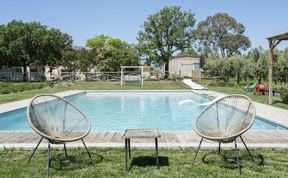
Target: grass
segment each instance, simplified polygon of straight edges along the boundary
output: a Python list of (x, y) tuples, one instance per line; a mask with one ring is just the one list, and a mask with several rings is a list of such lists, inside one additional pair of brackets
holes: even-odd
[[(268, 96), (266, 95), (256, 95), (252, 93), (254, 92), (246, 92), (242, 87), (238, 86), (232, 86), (228, 87), (220, 86), (208, 86), (209, 90), (220, 92), (227, 94), (241, 94), (245, 95), (249, 97), (254, 101), (265, 104), (268, 104)], [(284, 103), (280, 97), (273, 97), (272, 99), (273, 101), (272, 106), (279, 107), (279, 108), (288, 109), (288, 104)]]
[[(227, 94), (241, 94), (245, 95), (249, 97), (254, 101), (265, 104), (268, 104), (268, 95), (257, 95), (252, 92), (247, 92), (244, 90), (244, 86), (246, 86), (246, 83), (242, 83), (239, 85), (235, 82), (229, 82), (229, 84), (226, 84), (208, 80), (203, 80), (199, 82), (199, 83), (203, 85), (209, 84), (208, 87), (209, 90), (215, 91)], [(283, 101), (280, 97), (277, 97), (273, 96), (272, 99), (272, 106), (279, 107), (279, 108), (288, 109), (288, 104), (284, 102)]]
[(0, 94), (4, 94), (15, 93), (19, 92), (32, 90), (39, 89), (49, 86), (47, 82), (32, 82), (34, 83), (26, 82), (27, 83), (21, 82), (0, 82)]
[[(154, 150), (146, 150), (132, 149), (132, 154), (130, 171), (126, 172), (124, 166), (124, 149), (104, 149), (90, 148), (93, 158), (96, 163), (94, 167), (90, 163), (87, 154), (83, 148), (78, 148), (68, 149), (68, 157), (65, 157), (64, 151), (57, 148), (53, 148), (52, 153), (52, 160), (50, 174), (53, 177), (144, 177), (200, 177), (274, 177), (287, 177), (288, 173), (288, 157), (287, 150), (256, 149), (252, 151), (257, 161), (253, 163), (246, 151), (241, 150), (241, 164), (242, 176), (237, 176), (236, 169), (236, 157), (234, 151), (222, 151), (221, 155), (218, 155), (216, 150), (203, 150), (199, 152), (195, 165), (192, 168), (191, 163), (192, 157), (195, 153), (195, 150), (188, 149), (180, 150), (176, 150), (160, 149), (160, 169), (156, 169), (155, 163)], [(28, 165), (27, 160), (32, 150), (6, 149), (0, 151), (1, 162), (0, 167), (0, 177), (44, 177), (46, 171), (47, 161), (47, 150), (38, 150)]]
[(45, 93), (55, 93), (70, 90), (133, 90), (131, 89), (138, 90), (149, 90), (147, 89), (156, 90), (175, 90), (188, 89), (190, 88), (183, 84), (183, 82), (165, 81), (145, 81), (143, 86), (142, 86), (138, 83), (133, 83), (125, 84), (121, 87), (120, 82), (78, 82), (72, 85), (70, 84), (62, 85), (51, 88), (52, 87), (47, 87), (40, 89), (20, 92), (16, 93), (6, 94), (0, 94), (0, 104), (30, 98), (38, 94)]

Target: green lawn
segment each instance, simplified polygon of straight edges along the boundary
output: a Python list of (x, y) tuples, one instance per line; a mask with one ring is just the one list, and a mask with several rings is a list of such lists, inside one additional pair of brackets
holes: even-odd
[[(160, 149), (160, 169), (156, 169), (155, 163), (154, 150), (146, 150), (132, 149), (132, 154), (130, 171), (126, 172), (124, 168), (124, 149), (101, 149), (91, 148), (92, 156), (96, 162), (95, 167), (91, 165), (85, 150), (81, 148), (68, 149), (68, 157), (65, 157), (64, 151), (52, 147), (52, 162), (50, 172), (51, 177), (142, 177), (144, 178), (149, 177), (201, 177), (237, 177), (236, 171), (236, 159), (234, 151), (222, 151), (221, 156), (218, 155), (216, 150), (212, 151), (211, 150), (199, 151), (198, 158), (193, 168), (191, 165), (192, 156), (195, 154), (195, 150), (189, 149), (179, 150)], [(247, 153), (243, 149), (241, 152), (241, 159), (242, 175), (238, 177), (288, 177), (288, 155), (286, 150), (257, 149), (251, 151), (257, 159), (255, 163), (251, 161)], [(37, 151), (29, 164), (27, 164), (27, 160), (32, 150), (6, 149), (8, 150), (0, 150), (0, 156), (1, 160), (0, 169), (0, 177), (44, 177), (46, 171), (47, 159), (47, 150), (37, 150)]]
[[(246, 82), (242, 81), (242, 84), (241, 82), (239, 86), (236, 82), (236, 81), (231, 80), (228, 84), (221, 81), (213, 80), (202, 80), (198, 82), (200, 83), (198, 84), (207, 85), (208, 83), (208, 89), (214, 91), (215, 91), (227, 94), (241, 94), (245, 95), (249, 97), (254, 101), (265, 104), (268, 104), (268, 95), (257, 95), (252, 92), (246, 92), (244, 89), (245, 86), (252, 82)], [(273, 106), (285, 109), (288, 109), (288, 104), (283, 102), (284, 101), (280, 98), (282, 97), (274, 97), (273, 95), (272, 100), (273, 101), (272, 106)]]
[[(265, 104), (268, 104), (268, 95), (256, 95), (252, 93), (254, 92), (246, 92), (242, 87), (238, 86), (228, 86), (230, 87), (224, 86), (208, 86), (209, 90), (220, 92), (227, 94), (243, 94), (249, 97), (254, 101)], [(288, 104), (284, 103), (280, 97), (273, 97), (273, 102), (272, 106), (279, 107), (279, 108), (288, 109)]]
[(70, 90), (133, 90), (131, 89), (138, 90), (167, 90), (186, 89), (190, 89), (183, 82), (165, 81), (145, 81), (143, 86), (142, 86), (138, 83), (133, 83), (125, 84), (121, 87), (120, 82), (77, 82), (74, 84), (70, 84), (62, 85), (51, 88), (52, 87), (47, 87), (40, 89), (21, 92), (8, 94), (0, 94), (0, 104), (19, 100), (26, 99), (33, 97), (35, 95), (43, 93), (53, 93), (65, 91)]

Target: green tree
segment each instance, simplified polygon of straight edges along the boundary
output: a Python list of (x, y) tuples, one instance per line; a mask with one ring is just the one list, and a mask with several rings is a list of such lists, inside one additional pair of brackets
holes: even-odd
[(229, 60), (231, 64), (232, 70), (232, 75), (237, 78), (237, 83), (239, 86), (241, 78), (243, 73), (243, 69), (245, 64), (245, 59), (244, 57), (240, 55), (235, 55), (237, 56), (230, 57)]
[(42, 48), (44, 56), (41, 59), (43, 60), (39, 63), (50, 66), (50, 71), (51, 71), (59, 66), (64, 65), (66, 64), (60, 59), (62, 59), (63, 53), (66, 49), (66, 51), (72, 50), (72, 37), (65, 33), (64, 33), (57, 29), (53, 28), (49, 29), (47, 29), (41, 40), (42, 40), (43, 47)]
[(210, 76), (214, 76), (222, 78), (224, 81), (225, 82), (229, 82), (230, 77), (233, 77), (233, 67), (232, 60), (228, 60), (227, 58), (219, 57), (213, 53), (210, 53), (213, 55), (209, 55), (209, 56), (206, 60), (206, 62), (204, 66), (205, 73), (209, 75)]
[(23, 80), (26, 81), (27, 79), (26, 73), (26, 69), (30, 64), (39, 65), (53, 65), (57, 60), (61, 60), (61, 54), (62, 50), (68, 46), (71, 46), (72, 41), (70, 36), (66, 34), (62, 33), (58, 30), (54, 29), (49, 29), (39, 23), (35, 22), (29, 22), (25, 23), (21, 21), (14, 20), (5, 25), (1, 25), (0, 36), (0, 54), (5, 60), (5, 64), (9, 66), (16, 66), (23, 67), (24, 71), (23, 76)]
[(288, 47), (283, 53), (279, 60), (279, 78), (281, 82), (285, 82), (285, 84), (288, 80), (288, 54), (286, 57), (285, 52), (286, 51), (288, 51)]
[(193, 49), (188, 49), (184, 51), (183, 51), (176, 55), (179, 56), (187, 56), (191, 55), (194, 56), (198, 56), (197, 52)]
[(266, 51), (265, 51), (260, 55), (260, 59), (253, 65), (255, 65), (254, 70), (254, 75), (257, 80), (267, 80), (268, 76), (268, 61), (269, 53), (267, 49)]
[(62, 58), (63, 63), (63, 67), (65, 67), (65, 70), (71, 72), (77, 72), (79, 71), (84, 72), (85, 78), (87, 80), (87, 72), (94, 67), (93, 63), (93, 59), (91, 55), (90, 50), (87, 49), (82, 47), (74, 47), (74, 48), (63, 51)]
[(258, 61), (260, 57), (263, 52), (263, 49), (260, 45), (258, 48), (254, 48), (248, 51), (247, 56), (246, 54), (246, 58), (253, 61), (253, 62), (257, 62)]
[(242, 79), (243, 79), (247, 82), (249, 80), (254, 80), (254, 72), (255, 62), (251, 60), (248, 58), (249, 59), (244, 59), (244, 65), (242, 69), (241, 74)]
[(71, 49), (70, 49), (62, 51), (62, 60), (61, 60), (63, 63), (63, 67), (65, 67), (66, 71), (73, 72), (77, 71), (78, 67), (77, 64), (79, 60), (79, 56), (77, 52), (77, 49), (73, 48)]
[(6, 62), (9, 66), (20, 66), (24, 68), (24, 72), (23, 79), (26, 80), (26, 69), (31, 63), (36, 63), (38, 59), (42, 56), (41, 47), (41, 43), (39, 39), (44, 32), (46, 27), (40, 25), (40, 24), (35, 22), (29, 23), (24, 23), (20, 21), (13, 20), (13, 21), (9, 23), (2, 28), (0, 32), (0, 46), (3, 56), (3, 52), (4, 54)]
[(222, 57), (229, 57), (235, 54), (239, 54), (244, 51), (251, 46), (250, 40), (244, 34), (245, 28), (243, 24), (239, 23), (232, 17), (225, 13), (217, 13), (216, 15), (207, 17), (206, 21), (199, 22), (195, 31), (194, 32), (198, 42), (198, 48), (202, 53), (202, 55), (207, 56), (208, 53), (212, 51), (219, 52)]
[(279, 64), (279, 77), (281, 82), (286, 82), (284, 83), (288, 82), (288, 48), (285, 48), (280, 55), (279, 61), (278, 66)]
[(92, 63), (97, 66), (98, 69), (102, 71), (119, 71), (121, 66), (130, 65), (138, 65), (139, 63), (138, 58), (135, 47), (132, 45), (128, 44), (128, 43), (117, 38), (113, 38), (108, 36), (102, 35), (92, 38), (87, 40), (86, 45), (91, 49)]
[(180, 6), (174, 6), (168, 7), (166, 6), (155, 14), (150, 15), (144, 23), (143, 27), (143, 31), (139, 31), (137, 39), (139, 41), (139, 45), (138, 49), (140, 50), (141, 57), (145, 60), (153, 63), (157, 65), (161, 65), (165, 64), (165, 68), (166, 74), (168, 74), (169, 68), (169, 61), (174, 53), (178, 51), (183, 51), (191, 47), (192, 39), (192, 28), (194, 27), (195, 21), (194, 14), (189, 11), (182, 11)]

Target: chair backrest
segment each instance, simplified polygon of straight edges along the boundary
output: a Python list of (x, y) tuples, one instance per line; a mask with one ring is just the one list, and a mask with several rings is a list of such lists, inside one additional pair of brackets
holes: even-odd
[(217, 100), (213, 103), (206, 107), (199, 115), (195, 121), (194, 126), (196, 132), (201, 136), (208, 139), (215, 140), (230, 141), (236, 137), (242, 134), (246, 131), (251, 127), (255, 120), (256, 109), (251, 99), (244, 95), (231, 95), (229, 96), (225, 96)]
[(54, 95), (46, 94), (42, 94), (34, 97), (30, 103), (27, 108), (27, 118), (30, 125), (32, 129), (40, 135), (55, 143), (60, 142), (66, 142), (78, 140), (88, 135), (91, 129), (91, 125), (85, 114), (80, 111), (76, 106), (64, 98)]

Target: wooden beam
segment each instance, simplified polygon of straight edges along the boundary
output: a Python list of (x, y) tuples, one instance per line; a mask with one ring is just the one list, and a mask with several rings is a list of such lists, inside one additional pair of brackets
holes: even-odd
[(283, 40), (276, 40), (278, 41), (274, 41), (273, 44), (272, 49), (273, 49)]
[(288, 40), (288, 32), (286, 33), (285, 33), (277, 35), (270, 37), (266, 38), (269, 40), (274, 40), (272, 41), (281, 40)]
[(268, 73), (269, 77), (269, 99), (268, 97), (269, 101), (268, 103), (269, 103), (270, 106), (272, 103), (272, 84), (273, 80), (272, 82), (273, 77), (272, 70), (273, 66), (272, 68), (273, 54), (273, 42), (270, 38), (269, 41), (269, 64), (268, 62), (269, 68), (269, 75)]

